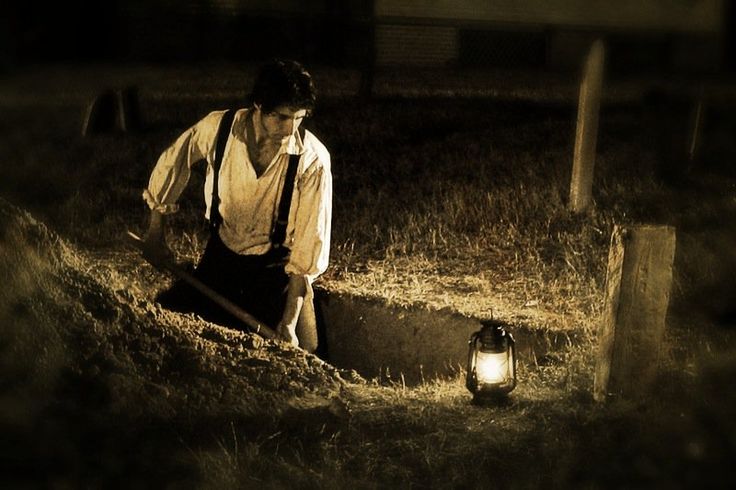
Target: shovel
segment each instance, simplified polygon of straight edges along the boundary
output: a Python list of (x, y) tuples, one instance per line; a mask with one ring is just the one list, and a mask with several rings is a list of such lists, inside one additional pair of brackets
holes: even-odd
[[(156, 267), (164, 269), (185, 282), (216, 303), (250, 328), (255, 333), (269, 339), (278, 338), (276, 332), (245, 311), (237, 305), (199, 280), (195, 277), (181, 268), (174, 261), (163, 258), (160, 262), (156, 263), (146, 260)], [(139, 236), (129, 231), (127, 232), (128, 242), (143, 253), (143, 241)]]

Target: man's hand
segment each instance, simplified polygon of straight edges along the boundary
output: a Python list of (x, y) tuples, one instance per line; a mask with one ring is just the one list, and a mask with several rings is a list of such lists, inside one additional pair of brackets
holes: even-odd
[(283, 320), (276, 326), (276, 332), (280, 339), (296, 347), (300, 346), (296, 333), (296, 322), (293, 322), (293, 324), (286, 324)]
[(173, 253), (168, 246), (165, 240), (164, 216), (153, 210), (151, 212), (149, 226), (142, 239), (141, 247), (144, 258), (150, 263), (160, 269), (164, 269), (167, 262), (173, 262), (175, 258)]

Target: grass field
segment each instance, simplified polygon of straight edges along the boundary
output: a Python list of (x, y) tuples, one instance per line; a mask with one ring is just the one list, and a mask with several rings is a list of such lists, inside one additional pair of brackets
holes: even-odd
[[(711, 113), (719, 127), (707, 128), (713, 140), (703, 151), (703, 160), (680, 186), (666, 181), (656, 172), (663, 166), (678, 166), (687, 146), (687, 123), (697, 87), (685, 84), (612, 82), (604, 100), (594, 194), (596, 209), (590, 217), (576, 218), (566, 211), (575, 121), (575, 77), (546, 74), (546, 81), (523, 74), (499, 74), (441, 78), (430, 72), (379, 77), (376, 84), (377, 100), (365, 104), (350, 97), (358, 83), (357, 73), (326, 71), (315, 75), (323, 96), (315, 117), (307, 123), (333, 153), (335, 187), (332, 266), (322, 281), (328, 288), (384, 297), (399, 303), (445, 307), (478, 317), (491, 314), (511, 318), (524, 305), (535, 304), (536, 320), (551, 327), (566, 328), (554, 314), (562, 314), (577, 327), (591, 328), (587, 321), (598, 313), (608, 244), (613, 223), (673, 224), (681, 234), (676, 297), (689, 295), (711, 275), (707, 245), (697, 234), (732, 211), (732, 154), (721, 150), (733, 120), (720, 110), (725, 90), (716, 85)], [(66, 235), (97, 248), (115, 247), (123, 230), (142, 226), (145, 212), (139, 195), (158, 154), (183, 129), (211, 110), (241, 103), (253, 72), (229, 66), (217, 78), (215, 69), (172, 68), (156, 71), (143, 67), (31, 72), (5, 84), (4, 157), (9, 164), (2, 190), (23, 204), (40, 211)], [(86, 104), (104, 87), (138, 86), (145, 132), (80, 138)], [(195, 175), (172, 240), (182, 254), (196, 258), (206, 237), (202, 223), (199, 175)], [(647, 92), (662, 87), (663, 101), (647, 103)]]
[[(736, 453), (736, 431), (728, 414), (735, 404), (727, 385), (734, 371), (733, 334), (736, 293), (736, 153), (731, 136), (736, 125), (731, 86), (718, 82), (708, 84), (709, 110), (697, 160), (684, 162), (690, 112), (699, 87), (682, 81), (620, 80), (607, 84), (601, 120), (594, 188), (595, 209), (587, 216), (571, 216), (566, 209), (576, 114), (576, 78), (557, 74), (397, 72), (378, 74), (375, 100), (356, 101), (357, 73), (314, 69), (322, 100), (309, 126), (332, 152), (335, 195), (331, 265), (319, 284), (329, 290), (380, 298), (390, 303), (451, 310), (477, 317), (491, 316), (544, 329), (580, 332), (581, 344), (522, 367), (523, 380), (511, 405), (486, 411), (469, 405), (461, 377), (430, 381), (418, 387), (366, 385), (343, 394), (353, 407), (353, 417), (324, 432), (278, 426), (251, 432), (233, 425), (231, 433), (218, 433), (218, 447), (192, 451), (211, 488), (271, 487), (334, 488), (442, 487), (447, 488), (695, 488), (705, 479), (713, 489), (736, 480), (728, 462)], [(63, 67), (26, 70), (0, 82), (0, 156), (3, 166), (0, 194), (32, 212), (78, 246), (144, 283), (152, 277), (130, 266), (133, 256), (122, 244), (123, 232), (143, 228), (146, 210), (140, 196), (157, 155), (182, 130), (209, 111), (240, 103), (253, 74), (249, 67)], [(602, 302), (608, 246), (614, 224), (663, 223), (676, 226), (678, 242), (663, 374), (658, 390), (648, 404), (599, 407), (590, 400), (595, 335)], [(80, 137), (85, 107), (100, 89), (131, 84), (139, 88), (144, 129), (138, 132)], [(195, 174), (173, 224), (170, 242), (181, 258), (195, 261), (207, 238), (202, 218), (201, 173)]]

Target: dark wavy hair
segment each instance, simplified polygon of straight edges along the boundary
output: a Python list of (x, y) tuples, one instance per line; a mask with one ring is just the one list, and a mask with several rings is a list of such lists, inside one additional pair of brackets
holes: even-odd
[(310, 74), (298, 61), (284, 59), (274, 59), (263, 65), (260, 70), (254, 83), (250, 98), (251, 103), (260, 105), (263, 112), (270, 112), (279, 106), (287, 106), (292, 108), (305, 109), (310, 113), (314, 109), (316, 102), (316, 91)]

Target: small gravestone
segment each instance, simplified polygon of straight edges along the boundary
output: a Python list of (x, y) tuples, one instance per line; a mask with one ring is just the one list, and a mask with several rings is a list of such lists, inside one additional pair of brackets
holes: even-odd
[(123, 131), (135, 131), (141, 129), (140, 107), (139, 102), (138, 91), (136, 87), (127, 87), (116, 92), (118, 121), (118, 128)]
[(105, 134), (117, 131), (127, 132), (137, 130), (141, 128), (140, 108), (137, 87), (126, 87), (118, 90), (108, 89), (98, 94), (88, 106), (85, 116), (82, 129), (82, 136), (89, 136), (97, 134)]
[(82, 130), (82, 136), (88, 136), (96, 134), (107, 133), (114, 131), (117, 119), (117, 98), (114, 90), (107, 90), (97, 95), (88, 106)]

